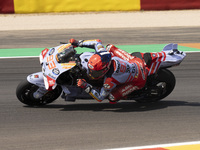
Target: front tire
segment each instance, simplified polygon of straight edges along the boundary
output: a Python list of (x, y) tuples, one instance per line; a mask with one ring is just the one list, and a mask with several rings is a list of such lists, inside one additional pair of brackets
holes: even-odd
[(16, 89), (16, 95), (19, 101), (29, 106), (38, 106), (47, 105), (45, 104), (51, 103), (57, 99), (60, 95), (62, 91), (62, 88), (59, 86), (57, 86), (54, 90), (50, 91), (48, 91), (45, 95), (38, 99), (34, 98), (33, 95), (33, 94), (39, 87), (31, 83), (26, 80), (25, 80), (21, 82), (20, 82)]

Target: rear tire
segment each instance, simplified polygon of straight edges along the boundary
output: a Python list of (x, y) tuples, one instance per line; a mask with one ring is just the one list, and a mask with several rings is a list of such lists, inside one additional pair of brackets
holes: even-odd
[(176, 82), (175, 76), (174, 75), (170, 70), (166, 69), (163, 69), (158, 72), (158, 77), (156, 79), (157, 81), (166, 83), (166, 92), (161, 95), (158, 99), (162, 99), (168, 96), (174, 89)]
[(153, 83), (156, 88), (156, 84), (158, 88), (159, 86), (163, 87), (159, 89), (161, 89), (161, 91), (159, 95), (157, 95), (150, 94), (146, 97), (141, 99), (136, 100), (137, 102), (142, 103), (156, 102), (161, 100), (169, 95), (173, 90), (175, 86), (176, 82), (175, 76), (174, 75), (170, 70), (166, 69), (160, 69), (157, 74), (157, 75), (153, 81), (150, 81), (155, 83)]
[(16, 95), (19, 101), (29, 106), (38, 106), (47, 105), (45, 104), (51, 103), (57, 99), (60, 95), (62, 91), (62, 88), (59, 86), (58, 86), (53, 90), (48, 92), (41, 98), (37, 99), (33, 97), (33, 94), (39, 87), (33, 84), (32, 84), (26, 80), (25, 80), (21, 82), (20, 82), (16, 89)]

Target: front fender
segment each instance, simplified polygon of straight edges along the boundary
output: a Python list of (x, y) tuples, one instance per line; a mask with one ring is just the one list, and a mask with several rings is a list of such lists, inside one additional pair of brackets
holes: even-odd
[(36, 72), (38, 73), (34, 73), (27, 76), (27, 78), (28, 82), (29, 82), (40, 87), (45, 87), (44, 83), (43, 74), (42, 72)]

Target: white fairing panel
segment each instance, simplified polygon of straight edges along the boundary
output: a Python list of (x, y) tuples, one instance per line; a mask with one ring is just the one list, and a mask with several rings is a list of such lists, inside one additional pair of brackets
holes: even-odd
[(27, 80), (31, 83), (40, 87), (45, 87), (43, 77), (43, 73), (41, 72), (36, 72), (38, 73), (34, 73), (28, 76), (27, 75)]
[(182, 62), (186, 55), (185, 52), (179, 51), (178, 48), (178, 44), (174, 44), (173, 43), (166, 45), (163, 49), (163, 53), (164, 51), (166, 55), (166, 59), (163, 61), (161, 63), (160, 67), (165, 67), (178, 65)]

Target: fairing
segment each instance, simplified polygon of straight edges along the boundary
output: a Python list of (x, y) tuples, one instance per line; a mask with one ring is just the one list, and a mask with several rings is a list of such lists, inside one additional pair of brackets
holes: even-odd
[(72, 60), (73, 61), (66, 61), (66, 63), (62, 61), (59, 61), (61, 60), (57, 58), (58, 54), (62, 54), (63, 55), (72, 49), (72, 45), (70, 44), (65, 44), (55, 47), (52, 48), (47, 51), (46, 49), (42, 51), (41, 56), (40, 54), (40, 59), (42, 67), (42, 70), (45, 87), (48, 90), (53, 90), (56, 86), (56, 80), (59, 76), (59, 75), (68, 70), (76, 66), (76, 62)]

